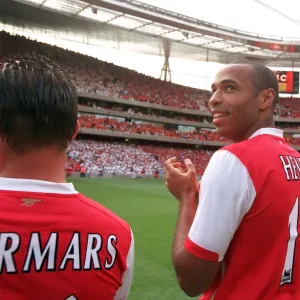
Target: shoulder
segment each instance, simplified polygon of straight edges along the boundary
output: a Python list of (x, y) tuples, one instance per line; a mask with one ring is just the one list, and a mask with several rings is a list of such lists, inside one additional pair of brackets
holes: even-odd
[(240, 159), (236, 152), (231, 150), (226, 147), (224, 147), (215, 152), (211, 158), (205, 171), (201, 182), (211, 181), (211, 182), (217, 183), (223, 186), (230, 186), (233, 182), (238, 185), (239, 182), (246, 181), (251, 181), (250, 175), (246, 166)]
[(201, 181), (201, 188), (204, 193), (211, 196), (212, 192), (217, 198), (222, 198), (230, 194), (232, 198), (238, 197), (240, 199), (244, 199), (246, 194), (248, 194), (251, 203), (255, 196), (257, 189), (252, 175), (247, 166), (240, 158), (235, 151), (231, 151), (225, 147), (215, 152), (208, 164)]
[(279, 158), (277, 154), (282, 150), (282, 144), (277, 141), (279, 140), (269, 135), (260, 135), (239, 143), (235, 143), (224, 147), (221, 151), (225, 151), (236, 157), (235, 161), (242, 165), (247, 171), (248, 177), (249, 175), (254, 185), (258, 194), (264, 185), (266, 179), (276, 168), (278, 169)]
[(271, 149), (275, 149), (275, 145), (279, 144), (276, 140), (269, 135), (260, 135), (244, 141), (238, 143), (234, 143), (227, 145), (216, 151), (212, 157), (213, 161), (221, 162), (225, 165), (227, 164), (244, 165), (247, 169), (249, 165), (256, 164), (258, 167), (257, 162), (266, 160), (266, 155), (269, 155)]
[(249, 157), (250, 153), (252, 157), (253, 158), (255, 154), (261, 154), (258, 156), (254, 158), (259, 158), (263, 155), (269, 153), (271, 149), (275, 150), (276, 146), (281, 148), (281, 144), (278, 142), (278, 138), (268, 134), (262, 134), (241, 142), (237, 143), (233, 143), (226, 146), (222, 148), (222, 150), (226, 150), (234, 154), (241, 159), (245, 157)]
[(78, 194), (77, 197), (81, 204), (82, 208), (81, 214), (90, 219), (85, 221), (90, 222), (94, 222), (103, 224), (106, 228), (126, 234), (131, 237), (132, 235), (131, 229), (128, 223), (120, 217), (110, 210), (99, 203), (81, 194)]
[(229, 170), (229, 167), (239, 168), (244, 166), (243, 165), (239, 158), (238, 151), (234, 151), (235, 149), (231, 147), (226, 146), (216, 151), (212, 156), (208, 164), (207, 169), (221, 170), (219, 169)]
[(254, 137), (256, 138), (248, 139), (248, 140), (237, 143), (234, 143), (227, 145), (220, 150), (225, 150), (229, 152), (230, 152), (238, 157), (240, 157), (247, 153), (256, 149), (259, 149), (261, 143), (259, 142), (260, 138), (261, 137)]

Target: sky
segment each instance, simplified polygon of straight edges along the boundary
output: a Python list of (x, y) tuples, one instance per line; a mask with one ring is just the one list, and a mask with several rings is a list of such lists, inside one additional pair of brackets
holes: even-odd
[[(271, 35), (300, 38), (300, 0), (294, 0), (225, 0), (140, 0), (143, 2), (193, 17), (222, 25), (263, 35)], [(16, 34), (21, 34), (33, 39), (85, 54), (125, 67), (132, 69), (144, 74), (159, 78), (164, 61), (164, 57), (160, 56), (148, 55), (135, 52), (130, 52), (113, 42), (101, 41), (97, 41), (97, 45), (88, 45), (81, 42), (74, 42), (79, 39), (69, 33), (67, 37), (63, 32), (50, 32), (34, 31), (23, 28), (14, 27), (0, 23), (0, 30), (4, 30)], [(172, 72), (172, 81), (176, 83), (197, 88), (209, 89), (216, 73), (224, 66), (222, 64), (176, 58), (170, 57), (170, 64)], [(274, 7), (273, 9), (267, 8), (262, 4), (269, 4)], [(282, 71), (286, 68), (280, 68)]]

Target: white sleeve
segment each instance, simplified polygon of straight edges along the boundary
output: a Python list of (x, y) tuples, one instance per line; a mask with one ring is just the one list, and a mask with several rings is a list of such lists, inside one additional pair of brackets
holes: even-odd
[(242, 219), (251, 207), (256, 196), (256, 191), (247, 169), (235, 155), (226, 150), (219, 150), (212, 157), (206, 169), (201, 182), (198, 208), (186, 242), (185, 247), (189, 252), (203, 259), (214, 261), (222, 261), (229, 245)]
[(126, 263), (127, 261), (127, 269), (123, 275), (122, 284), (122, 285), (117, 292), (116, 296), (115, 296), (114, 300), (126, 300), (129, 294), (132, 282), (133, 277), (134, 261), (134, 239), (132, 231), (131, 232), (131, 243), (128, 254), (127, 253), (127, 258)]

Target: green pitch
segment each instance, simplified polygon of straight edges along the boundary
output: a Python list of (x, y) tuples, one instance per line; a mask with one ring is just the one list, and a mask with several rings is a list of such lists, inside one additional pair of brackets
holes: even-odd
[(177, 203), (167, 191), (164, 184), (161, 180), (143, 179), (81, 179), (77, 178), (71, 180), (74, 184), (76, 189), (87, 196), (99, 202), (112, 210), (127, 221), (132, 228), (135, 238), (135, 269), (134, 278), (129, 300), (183, 300), (190, 299), (179, 289), (171, 263), (171, 250), (172, 240), (177, 214)]

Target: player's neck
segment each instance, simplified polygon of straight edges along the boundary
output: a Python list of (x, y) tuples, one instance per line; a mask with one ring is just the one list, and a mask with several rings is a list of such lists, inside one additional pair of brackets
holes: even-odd
[(64, 152), (60, 153), (56, 151), (51, 150), (43, 150), (37, 153), (32, 153), (20, 155), (11, 154), (2, 156), (1, 163), (0, 177), (10, 178), (29, 179), (38, 180), (61, 183), (65, 183), (65, 154)]
[(257, 131), (262, 128), (275, 128), (275, 123), (273, 119), (271, 119), (264, 122), (258, 122), (256, 123), (246, 132), (244, 134), (240, 139), (236, 140), (234, 140), (235, 143), (238, 142), (244, 141), (248, 139)]

